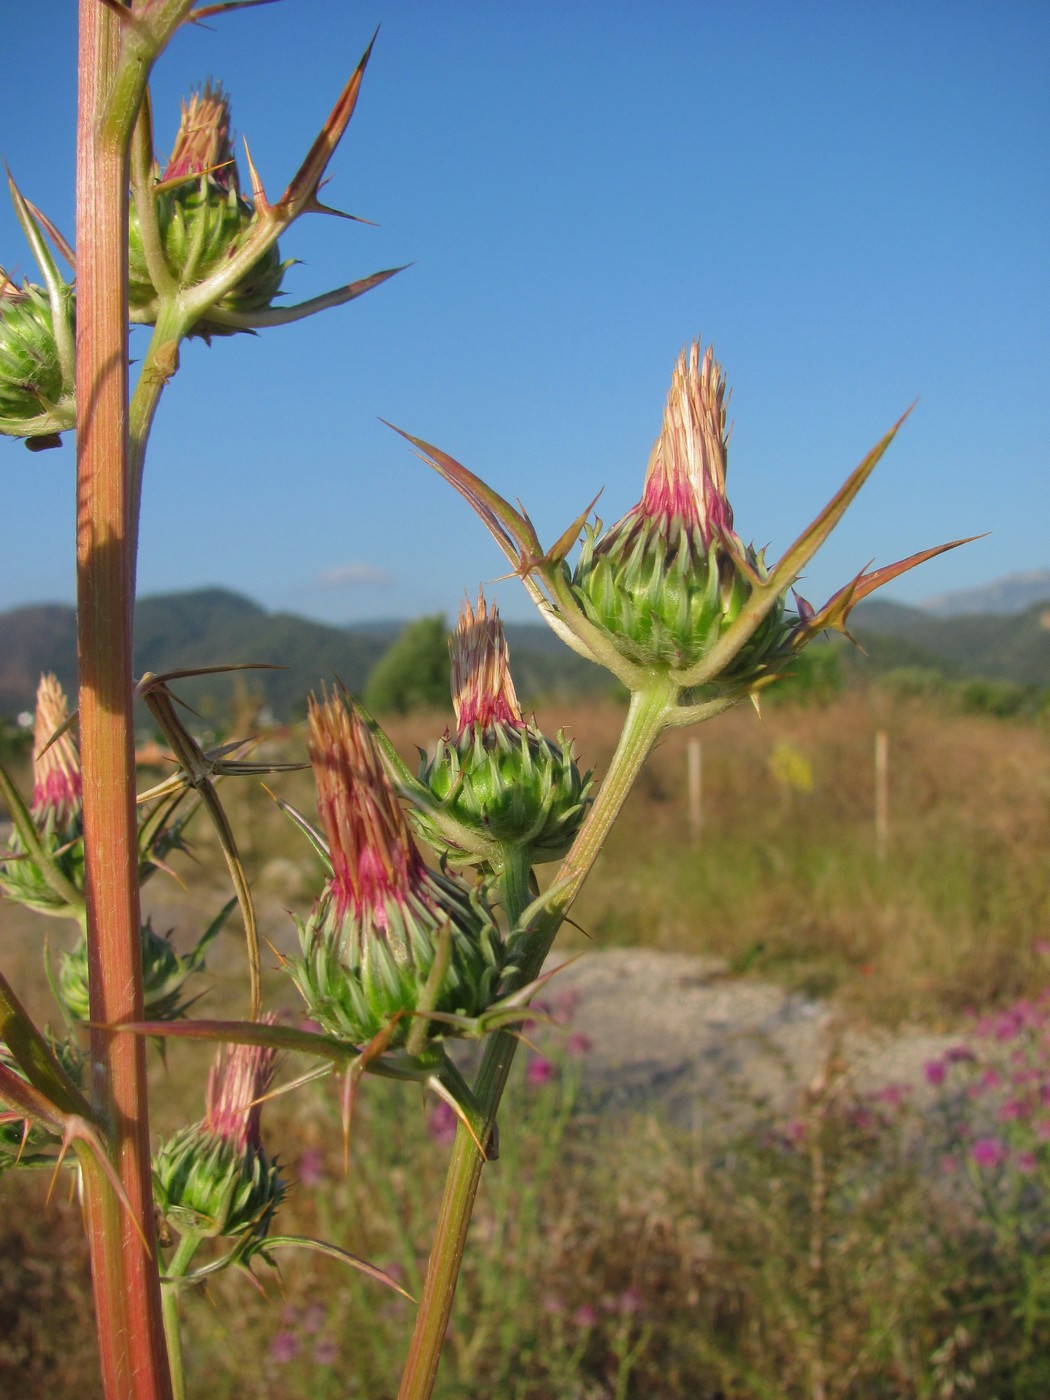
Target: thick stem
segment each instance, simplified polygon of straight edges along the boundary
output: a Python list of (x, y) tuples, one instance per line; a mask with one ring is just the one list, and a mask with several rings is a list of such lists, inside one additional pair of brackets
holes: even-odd
[[(555, 881), (558, 893), (533, 924), (527, 954), (516, 981), (520, 986), (537, 977), (557, 932), (596, 859), (659, 732), (665, 727), (674, 698), (673, 687), (656, 679), (647, 690), (634, 693), (616, 752), (598, 795)], [(426, 1280), (397, 1400), (431, 1400), (451, 1310), (474, 1203), (484, 1163), (470, 1134), (460, 1127), (455, 1140)], [(508, 1032), (497, 1032), (489, 1039), (473, 1092), (486, 1118), (480, 1141), (488, 1140), (517, 1049), (517, 1039)]]
[(102, 119), (117, 71), (120, 20), (97, 0), (82, 0), (80, 11), (80, 84), (77, 180), (78, 315), (77, 320), (77, 555), (79, 706), (86, 857), (94, 1095), (99, 1115), (107, 1126), (113, 1161), (128, 1204), (97, 1185), (99, 1174), (85, 1177), (85, 1204), (104, 1389), (108, 1400), (170, 1400), (171, 1392), (163, 1330), (152, 1204), (145, 1043), (141, 1037), (109, 1033), (106, 1026), (143, 1018), (132, 716), (132, 567), (128, 524), (127, 423), (128, 366), (126, 309), (127, 187), (126, 141), (102, 132)]

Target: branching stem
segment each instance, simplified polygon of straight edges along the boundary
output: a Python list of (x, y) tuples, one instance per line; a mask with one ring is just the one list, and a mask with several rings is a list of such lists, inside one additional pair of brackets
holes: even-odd
[[(526, 957), (516, 979), (519, 986), (536, 979), (560, 927), (596, 859), (657, 736), (666, 725), (674, 702), (673, 686), (655, 677), (646, 689), (635, 693), (608, 773), (576, 839), (555, 880), (558, 893), (543, 910), (532, 929)], [(431, 1400), (472, 1213), (484, 1163), (470, 1134), (461, 1126), (455, 1140), (426, 1280), (397, 1400)], [(518, 1043), (515, 1035), (501, 1030), (490, 1037), (473, 1091), (486, 1120), (480, 1140), (485, 1142), (494, 1124)], [(513, 920), (522, 910), (521, 880), (515, 880), (513, 890), (504, 890), (507, 916)]]

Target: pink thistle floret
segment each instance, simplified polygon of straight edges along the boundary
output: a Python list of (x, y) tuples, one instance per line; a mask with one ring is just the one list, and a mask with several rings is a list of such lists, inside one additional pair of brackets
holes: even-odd
[(495, 606), (489, 613), (483, 594), (479, 591), (476, 611), (467, 600), (462, 605), (456, 630), (450, 642), (452, 669), (452, 693), (457, 725), (457, 737), (461, 737), (477, 725), (485, 729), (497, 724), (523, 729), (524, 722), (509, 669), (509, 654), (502, 622)]
[(381, 930), (388, 925), (388, 901), (404, 904), (411, 892), (421, 892), (426, 886), (424, 863), (417, 850), (375, 744), (360, 717), (338, 697), (318, 701), (311, 696), (308, 711), (308, 750), (316, 781), (318, 810), (328, 842), (333, 874), (328, 886), (337, 918), (367, 914)]
[(79, 817), (82, 800), (82, 785), (79, 753), (76, 741), (70, 729), (59, 733), (69, 721), (68, 703), (64, 692), (53, 673), (42, 674), (38, 687), (34, 727), (32, 812), (37, 819), (53, 816), (58, 827), (66, 827)]
[(701, 361), (699, 343), (694, 341), (675, 363), (661, 434), (652, 449), (641, 502), (636, 509), (638, 513), (696, 528), (706, 549), (715, 540), (732, 539), (733, 513), (726, 495), (727, 445), (725, 376), (708, 345)]
[(1019, 1121), (1029, 1116), (1030, 1106), (1024, 1099), (1016, 1098), (1010, 1098), (1001, 1104), (997, 1112), (997, 1119), (1001, 1122)]
[[(242, 1156), (263, 1152), (260, 1125), (263, 1100), (272, 1082), (277, 1053), (272, 1046), (238, 1044), (220, 1051), (209, 1073), (205, 1102), (204, 1129), (215, 1137), (232, 1146)], [(275, 1017), (268, 1013), (261, 1018), (262, 1024), (273, 1024)]]
[(1009, 1151), (1005, 1143), (999, 1138), (992, 1136), (984, 1136), (975, 1140), (972, 1145), (970, 1151), (971, 1160), (980, 1168), (993, 1169), (1002, 1165), (1009, 1158)]
[(924, 1066), (924, 1073), (927, 1083), (935, 1087), (943, 1085), (946, 1073), (946, 1062), (942, 1059), (935, 1059), (926, 1062)]
[(526, 1083), (533, 1088), (543, 1087), (551, 1082), (555, 1075), (555, 1069), (553, 1063), (545, 1057), (537, 1055), (532, 1057), (529, 1061), (526, 1070)]
[(282, 1365), (287, 1364), (295, 1358), (300, 1348), (298, 1339), (292, 1331), (285, 1329), (275, 1334), (270, 1345), (270, 1355), (273, 1361)]
[(209, 81), (200, 92), (193, 93), (188, 101), (180, 104), (181, 118), (176, 140), (162, 178), (164, 183), (208, 173), (224, 191), (237, 187), (237, 173), (230, 136), (231, 115), (229, 99), (218, 84), (213, 86)]

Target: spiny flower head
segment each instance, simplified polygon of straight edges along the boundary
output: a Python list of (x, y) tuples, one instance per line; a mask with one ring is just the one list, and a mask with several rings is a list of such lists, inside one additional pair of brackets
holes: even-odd
[[(755, 587), (768, 577), (762, 553), (742, 544), (733, 529), (733, 513), (726, 492), (727, 446), (725, 377), (709, 346), (701, 358), (697, 341), (676, 362), (661, 432), (652, 448), (641, 501), (606, 531), (587, 526), (580, 557), (571, 579), (572, 592), (587, 618), (611, 638), (618, 651), (631, 662), (663, 670), (684, 671), (699, 661), (734, 623)], [(719, 679), (733, 686), (761, 679), (774, 657), (785, 652), (790, 633), (780, 601)]]
[(425, 883), (426, 871), (397, 798), (385, 774), (378, 751), (357, 715), (336, 697), (320, 704), (311, 696), (308, 707), (308, 751), (315, 778), (318, 811), (328, 843), (332, 874), (328, 889), (337, 919), (349, 914), (373, 918), (381, 928), (389, 922), (388, 903), (407, 899), (410, 891)]
[[(154, 221), (167, 273), (177, 287), (188, 288), (205, 281), (235, 253), (255, 221), (255, 207), (240, 194), (239, 178), (230, 138), (230, 103), (222, 88), (209, 82), (181, 106), (181, 122), (169, 161), (151, 196), (153, 209), (143, 212), (133, 201), (129, 219), (129, 300), (139, 319), (149, 320), (154, 311), (157, 293), (146, 252), (145, 220)], [(268, 307), (279, 290), (285, 268), (275, 242), (263, 253), (238, 283), (214, 304), (222, 311), (251, 313)], [(231, 333), (231, 328), (205, 318), (192, 331), (203, 337)]]
[[(19, 288), (0, 267), (0, 433), (26, 438), (31, 446), (58, 445), (56, 435), (75, 426), (75, 388), (71, 367), (63, 362), (56, 336), (53, 305), (46, 289), (24, 281)], [(72, 345), (74, 308), (72, 293), (58, 299), (66, 323), (62, 328), (68, 343)]]
[[(188, 1230), (205, 1237), (222, 1237), (238, 1241), (242, 1248), (264, 1237), (286, 1190), (276, 1162), (268, 1158), (261, 1138), (261, 1107), (272, 1081), (277, 1053), (270, 1046), (238, 1044), (219, 1051), (209, 1075), (204, 1118), (161, 1144), (153, 1164), (155, 1202), (165, 1219), (181, 1233)], [(263, 1024), (273, 1024), (272, 1014), (262, 1017)]]
[(289, 965), (312, 1016), (331, 1033), (362, 1045), (393, 1023), (392, 1047), (408, 1040), (414, 1019), (432, 1010), (475, 1018), (495, 999), (504, 968), (502, 944), (494, 922), (478, 890), (428, 868), (419, 853), (372, 736), (357, 711), (341, 695), (309, 701), (308, 748), (317, 786), (318, 808), (328, 847), (329, 878), (309, 920), (299, 925), (303, 957)]
[[(180, 955), (172, 944), (170, 933), (164, 937), (155, 931), (149, 918), (142, 926), (140, 937), (141, 945), (144, 1018), (153, 1021), (179, 1019), (189, 1004), (184, 992), (190, 977), (204, 969), (206, 950), (221, 928), (225, 915), (224, 911), (201, 936), (194, 950)], [(58, 993), (64, 1007), (71, 1017), (85, 1023), (90, 1020), (90, 961), (86, 935), (82, 934), (74, 948), (59, 955), (58, 978)]]
[[(79, 919), (83, 911), (82, 894), (86, 885), (80, 756), (66, 696), (55, 675), (45, 672), (39, 682), (34, 720), (33, 789), (29, 806), (14, 814), (14, 827), (8, 851), (0, 850), (0, 886), (11, 898), (49, 915)], [(147, 928), (142, 931), (146, 973), (154, 976), (155, 1008), (159, 1016), (177, 1000), (175, 983), (198, 966), (197, 954), (178, 959), (169, 945)], [(155, 823), (151, 810), (140, 808), (140, 882), (148, 879), (165, 853), (180, 844), (181, 824)], [(83, 1007), (75, 1013), (87, 1018), (87, 950), (82, 946), (63, 957), (69, 968), (71, 1005)], [(176, 979), (174, 967), (182, 968)]]
[[(440, 813), (420, 815), (419, 823), (428, 841), (454, 859), (472, 858), (493, 844), (526, 848), (530, 863), (559, 858), (570, 847), (586, 808), (588, 780), (581, 775), (564, 734), (554, 743), (523, 717), (511, 678), (505, 633), (497, 609), (489, 610), (480, 591), (476, 609), (465, 601), (451, 643), (453, 700), (457, 732), (440, 740), (432, 762), (424, 765), (420, 778), (440, 804)], [(444, 814), (454, 819), (459, 829), (441, 824)], [(472, 847), (468, 833), (475, 833), (478, 843)]]

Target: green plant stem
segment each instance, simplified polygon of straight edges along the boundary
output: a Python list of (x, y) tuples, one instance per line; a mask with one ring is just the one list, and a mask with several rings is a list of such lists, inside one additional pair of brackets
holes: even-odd
[[(515, 981), (523, 986), (536, 978), (564, 919), (596, 859), (657, 736), (667, 724), (676, 695), (671, 682), (655, 677), (648, 688), (633, 694), (619, 743), (598, 795), (553, 885), (556, 892), (536, 919), (529, 934), (525, 959)], [(454, 1145), (426, 1280), (397, 1400), (431, 1400), (473, 1209), (484, 1163), (471, 1135), (460, 1126)], [(488, 1140), (519, 1042), (513, 1034), (500, 1031), (490, 1037), (473, 1091), (486, 1120), (481, 1140)]]
[(172, 1400), (165, 1345), (153, 1218), (145, 1044), (138, 1036), (112, 1034), (107, 1027), (143, 1017), (132, 713), (132, 571), (128, 528), (127, 423), (127, 132), (115, 134), (103, 118), (119, 72), (121, 18), (98, 0), (81, 0), (77, 164), (77, 561), (79, 704), (84, 810), (91, 1011), (92, 1092), (125, 1199), (123, 1204), (100, 1172), (84, 1173), (84, 1196), (104, 1392), (108, 1400)]
[(129, 409), (128, 455), (129, 499), (129, 547), (133, 594), (137, 556), (142, 484), (149, 434), (163, 390), (177, 367), (179, 346), (188, 328), (177, 302), (172, 299), (162, 301)]
[(185, 1384), (181, 1338), (181, 1322), (179, 1304), (181, 1282), (200, 1243), (200, 1236), (187, 1230), (180, 1238), (174, 1254), (166, 1270), (166, 1280), (162, 1287), (162, 1300), (163, 1316), (171, 1373), (173, 1400), (185, 1400)]

